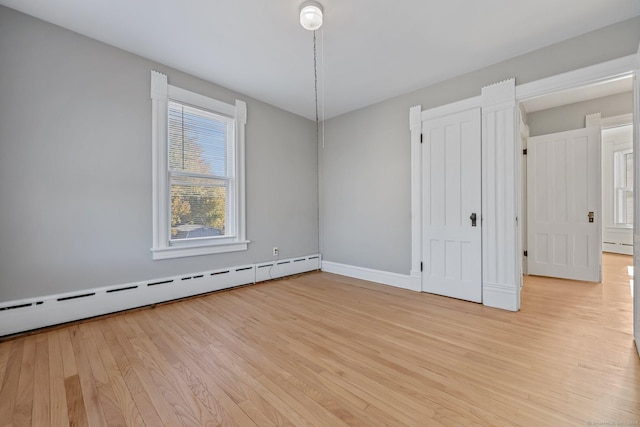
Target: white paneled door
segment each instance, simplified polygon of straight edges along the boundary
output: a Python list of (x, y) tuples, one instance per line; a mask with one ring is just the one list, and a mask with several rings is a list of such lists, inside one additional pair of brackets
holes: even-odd
[(600, 129), (596, 127), (581, 129), (529, 138), (527, 147), (528, 243), (528, 274), (598, 282), (601, 278), (601, 168)]
[(422, 124), (423, 140), (422, 154), (423, 206), (423, 260), (422, 291), (477, 302), (482, 301), (481, 216), (481, 112), (478, 108), (440, 118), (424, 120)]

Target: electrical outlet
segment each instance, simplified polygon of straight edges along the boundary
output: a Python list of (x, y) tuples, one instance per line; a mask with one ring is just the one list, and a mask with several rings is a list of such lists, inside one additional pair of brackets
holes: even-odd
[(273, 256), (278, 256), (279, 252), (279, 251), (278, 247), (273, 247)]

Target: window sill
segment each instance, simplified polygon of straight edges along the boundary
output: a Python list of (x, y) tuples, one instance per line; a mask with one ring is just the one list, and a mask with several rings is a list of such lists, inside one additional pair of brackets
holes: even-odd
[(238, 241), (234, 242), (214, 245), (186, 246), (180, 246), (161, 248), (152, 248), (153, 260), (160, 260), (185, 257), (234, 252), (247, 250), (249, 241)]

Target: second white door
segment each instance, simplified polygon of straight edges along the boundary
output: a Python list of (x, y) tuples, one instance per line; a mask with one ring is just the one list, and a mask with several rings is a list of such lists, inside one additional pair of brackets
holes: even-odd
[(596, 127), (581, 129), (529, 138), (527, 147), (528, 197), (528, 274), (537, 275), (598, 282), (601, 280), (601, 214), (600, 129)]
[(440, 118), (422, 121), (423, 137), (422, 158), (423, 170), (423, 266), (422, 291), (477, 302), (482, 301), (481, 202), (481, 114), (479, 108)]

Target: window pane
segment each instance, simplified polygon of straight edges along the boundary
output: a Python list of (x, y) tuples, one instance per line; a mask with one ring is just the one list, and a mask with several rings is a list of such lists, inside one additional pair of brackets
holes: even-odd
[(221, 176), (227, 176), (227, 119), (207, 111), (178, 103), (170, 100), (168, 113), (169, 149), (169, 170), (184, 171), (201, 174)]
[(633, 188), (633, 153), (628, 153), (626, 154), (625, 155), (625, 162), (626, 166), (625, 175), (625, 187), (632, 188)]
[(171, 240), (224, 236), (226, 231), (227, 181), (223, 180), (182, 177), (171, 177)]
[(626, 216), (625, 221), (626, 225), (631, 226), (633, 225), (633, 192), (632, 190), (629, 190), (625, 191), (625, 214)]
[(614, 209), (615, 225), (620, 226), (629, 227), (633, 226), (633, 177), (634, 173), (633, 156), (633, 151), (628, 149), (620, 150), (614, 150)]

